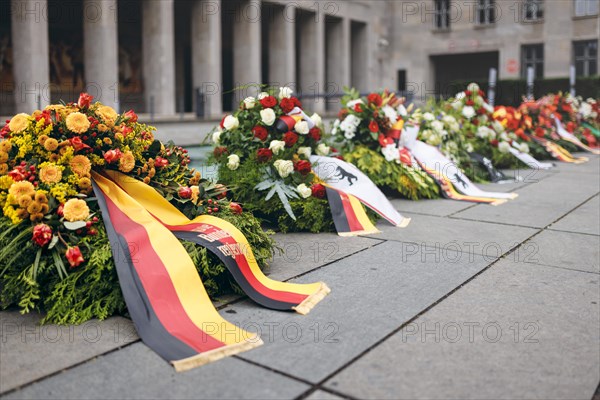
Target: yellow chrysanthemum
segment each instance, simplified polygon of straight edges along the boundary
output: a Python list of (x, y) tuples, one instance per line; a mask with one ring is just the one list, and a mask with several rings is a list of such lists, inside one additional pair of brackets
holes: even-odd
[(36, 201), (42, 204), (46, 204), (48, 203), (48, 199), (45, 191), (37, 191), (35, 195), (35, 201)]
[(22, 196), (17, 200), (19, 207), (26, 209), (33, 201), (32, 197), (28, 196)]
[(109, 131), (108, 130), (109, 128), (104, 124), (101, 123), (97, 125), (97, 127), (98, 131), (103, 132)]
[(48, 184), (57, 183), (61, 181), (62, 177), (62, 173), (61, 169), (54, 164), (50, 163), (39, 170), (39, 177), (41, 181)]
[(42, 209), (42, 205), (40, 203), (33, 201), (28, 205), (27, 210), (27, 212), (30, 214), (37, 214), (41, 213)]
[(61, 104), (52, 104), (54, 105), (49, 105), (45, 107), (45, 110), (57, 111), (61, 111), (65, 109), (65, 106)]
[(2, 151), (0, 151), (0, 163), (6, 163), (8, 161), (9, 157), (9, 156), (6, 152)]
[(117, 112), (111, 107), (109, 106), (100, 106), (96, 111), (96, 113), (102, 120), (105, 124), (109, 126), (113, 126), (118, 116)]
[(83, 189), (84, 190), (90, 189), (92, 185), (90, 179), (86, 177), (79, 179), (78, 184), (79, 188)]
[(46, 140), (43, 145), (46, 150), (52, 152), (56, 150), (58, 148), (59, 144), (57, 140), (53, 138), (50, 138)]
[(35, 192), (35, 189), (32, 183), (27, 181), (20, 181), (11, 185), (9, 189), (9, 194), (13, 196), (16, 200), (17, 199), (22, 196), (34, 196)]
[(90, 173), (91, 169), (91, 163), (87, 156), (81, 155), (77, 155), (72, 158), (70, 162), (70, 166), (72, 171), (79, 176), (86, 176)]
[(8, 170), (8, 164), (4, 163), (2, 164), (0, 164), (0, 175), (4, 175), (7, 174)]
[(63, 211), (64, 218), (68, 221), (72, 222), (79, 221), (83, 221), (88, 218), (90, 213), (89, 208), (84, 200), (78, 199), (70, 199), (64, 204)]
[(9, 128), (13, 133), (17, 133), (21, 132), (27, 128), (29, 124), (30, 117), (29, 115), (24, 113), (21, 113), (16, 115), (10, 120), (9, 124)]
[(132, 152), (128, 151), (123, 154), (123, 155), (119, 161), (119, 170), (126, 173), (132, 171), (135, 166), (135, 158)]
[(68, 129), (73, 132), (80, 134), (84, 133), (90, 128), (90, 123), (86, 115), (79, 112), (75, 112), (68, 115), (66, 119), (66, 124)]
[(9, 176), (1, 176), (0, 179), (0, 190), (6, 190), (10, 188), (14, 183), (13, 179)]
[(0, 141), (0, 151), (3, 151), (8, 153), (12, 148), (12, 143), (8, 140), (2, 140), (4, 141)]

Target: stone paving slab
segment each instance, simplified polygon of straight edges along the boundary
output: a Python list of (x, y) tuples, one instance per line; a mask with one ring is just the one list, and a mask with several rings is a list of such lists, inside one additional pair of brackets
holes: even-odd
[(522, 245), (518, 250), (514, 252), (511, 258), (521, 263), (532, 263), (571, 269), (596, 273), (600, 273), (600, 236), (546, 230), (537, 235), (527, 242)]
[(433, 256), (419, 253), (402, 259), (398, 252), (399, 243), (386, 242), (304, 276), (296, 281), (305, 282), (323, 281), (331, 284), (332, 292), (306, 316), (278, 312), (257, 307), (248, 302), (233, 304), (224, 310), (227, 319), (251, 331), (259, 331), (266, 345), (256, 351), (245, 353), (241, 357), (315, 383), (322, 380), (408, 320), (432, 304), (488, 265), (482, 257), (456, 253), (449, 254), (453, 259), (443, 259), (436, 263)]
[(306, 400), (339, 400), (343, 398), (322, 390), (317, 390), (306, 398)]
[(600, 379), (600, 356), (599, 277), (590, 274), (535, 265), (524, 266), (505, 259), (496, 264), (348, 368), (327, 382), (326, 387), (358, 398), (429, 399), (591, 399)]
[(464, 219), (534, 227), (542, 228), (550, 224), (590, 199), (600, 191), (600, 183), (597, 176), (591, 175), (577, 175), (577, 178), (563, 174), (554, 174), (536, 183), (518, 190), (519, 197), (495, 208), (488, 205), (479, 205), (457, 213), (452, 217)]
[(553, 230), (583, 233), (595, 235), (600, 235), (600, 196), (596, 196), (557, 222), (551, 225), (549, 229)]
[(279, 280), (286, 280), (305, 273), (314, 269), (343, 258), (381, 243), (381, 239), (374, 235), (373, 239), (364, 237), (342, 237), (333, 233), (312, 234), (308, 233), (293, 233), (283, 234), (279, 233), (274, 235), (277, 245), (283, 249), (285, 253), (275, 255), (270, 267), (266, 272), (271, 278)]
[(38, 325), (41, 318), (37, 313), (22, 315), (15, 311), (2, 311), (0, 317), (0, 394), (41, 378), (132, 342), (139, 339), (130, 320), (118, 317), (102, 321), (92, 320), (78, 326)]
[(372, 237), (380, 237), (388, 240), (405, 242), (398, 248), (402, 251), (410, 253), (416, 251), (415, 245), (409, 245), (413, 243), (420, 247), (434, 248), (441, 252), (448, 250), (461, 251), (481, 255), (487, 257), (499, 257), (539, 231), (535, 229), (511, 226), (506, 226), (481, 222), (421, 215), (416, 215), (410, 225), (405, 228), (396, 228), (381, 221), (377, 226), (383, 233)]
[(415, 201), (404, 199), (394, 199), (390, 201), (398, 211), (406, 216), (417, 218), (417, 215), (410, 215), (413, 214), (421, 214), (437, 216), (442, 216), (442, 217), (450, 215), (473, 206), (475, 204), (465, 202), (455, 201), (444, 199), (423, 199)]
[(59, 374), (7, 395), (5, 399), (151, 399), (213, 399), (217, 398), (232, 399), (240, 398), (249, 399), (271, 399), (292, 398), (300, 395), (309, 389), (308, 385), (250, 364), (234, 357), (227, 358), (183, 373), (176, 373), (172, 366), (162, 359), (142, 343), (136, 343), (121, 350), (90, 361), (78, 367)]

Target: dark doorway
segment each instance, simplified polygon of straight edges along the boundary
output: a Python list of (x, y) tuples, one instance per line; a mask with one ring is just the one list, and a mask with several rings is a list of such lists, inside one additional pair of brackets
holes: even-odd
[(431, 60), (435, 71), (435, 90), (437, 94), (446, 97), (452, 96), (458, 91), (463, 90), (465, 82), (478, 81), (487, 81), (489, 74), (489, 69), (494, 68), (498, 69), (499, 61), (499, 54), (496, 50), (495, 52), (467, 53), (435, 56), (431, 56)]
[(143, 76), (142, 33), (142, 25), (140, 16), (142, 15), (142, 5), (141, 0), (121, 0), (117, 2), (118, 10), (118, 31), (119, 97), (121, 111), (132, 109), (139, 113), (147, 112), (144, 98)]
[(175, 2), (175, 56), (176, 94), (176, 111), (180, 113), (192, 111), (192, 95), (193, 91), (191, 57), (191, 19), (193, 2), (186, 1), (182, 2)]
[(236, 2), (225, 1), (221, 3), (222, 10), (221, 14), (222, 20), (222, 81), (222, 105), (224, 111), (232, 111), (234, 108), (233, 104), (234, 98), (234, 56), (233, 47), (234, 33), (233, 29), (235, 24)]

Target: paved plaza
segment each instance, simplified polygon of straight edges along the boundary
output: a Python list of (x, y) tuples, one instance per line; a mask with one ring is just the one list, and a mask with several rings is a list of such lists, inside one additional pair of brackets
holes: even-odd
[(123, 399), (127, 398), (286, 399), (337, 399), (341, 398), (404, 399), (590, 399), (599, 395), (600, 362), (600, 157), (589, 156), (589, 163), (578, 165), (560, 163), (549, 172), (525, 170), (508, 174), (522, 176), (518, 183), (482, 186), (493, 191), (515, 191), (520, 197), (498, 207), (445, 200), (413, 201), (393, 199), (394, 206), (413, 221), (404, 230), (380, 223), (381, 234), (345, 239), (334, 234), (276, 234), (276, 239), (286, 254), (276, 256), (268, 273), (273, 278), (298, 282), (325, 281), (333, 291), (307, 316), (265, 309), (244, 298), (230, 295), (216, 302), (225, 319), (260, 334), (265, 344), (259, 348), (180, 374), (139, 340), (130, 321), (121, 317), (74, 326), (37, 326), (39, 315), (21, 315), (16, 311), (0, 311), (0, 397), (8, 399)]

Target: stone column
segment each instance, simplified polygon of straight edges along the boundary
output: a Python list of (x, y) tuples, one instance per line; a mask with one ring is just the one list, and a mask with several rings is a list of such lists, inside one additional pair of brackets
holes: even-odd
[[(238, 3), (234, 25), (234, 36), (233, 40), (234, 54), (234, 87), (244, 86), (250, 84), (261, 84), (261, 7), (260, 0), (247, 0)], [(250, 88), (245, 90), (237, 91), (234, 97), (235, 105), (244, 98), (248, 96), (257, 94), (256, 89)]]
[(119, 95), (118, 86), (119, 82), (118, 67), (118, 47), (117, 0), (84, 0), (83, 8), (84, 54), (84, 63), (86, 86), (86, 90), (105, 105), (118, 109)]
[[(323, 94), (324, 90), (325, 74), (325, 32), (324, 15), (316, 15), (311, 13), (296, 21), (302, 25), (300, 29), (300, 38), (299, 61), (300, 71), (297, 72), (303, 94), (308, 95)], [(321, 113), (325, 111), (325, 101), (322, 97), (314, 100), (303, 100), (303, 103), (308, 111), (313, 111)]]
[(295, 61), (295, 8), (292, 2), (283, 7), (276, 10), (274, 17), (271, 21), (269, 36), (269, 63), (270, 81), (278, 84), (281, 86), (289, 86), (296, 90), (295, 85), (296, 68)]
[(175, 77), (174, 14), (174, 0), (143, 0), (142, 7), (142, 29), (143, 67), (144, 87), (147, 113), (151, 111), (152, 105), (155, 115), (174, 115), (176, 103)]
[(195, 0), (192, 10), (191, 42), (192, 46), (192, 75), (194, 91), (193, 97), (194, 111), (196, 110), (196, 90), (200, 89), (205, 95), (205, 117), (219, 118), (222, 113), (222, 59), (221, 48), (222, 44), (221, 35), (221, 0)]
[(15, 98), (15, 109), (17, 113), (23, 112), (30, 113), (38, 108), (38, 95), (41, 108), (50, 103), (49, 48), (48, 21), (46, 16), (47, 6), (47, 0), (11, 0), (12, 16), (11, 21), (12, 29), (13, 69), (15, 84), (14, 94)]

